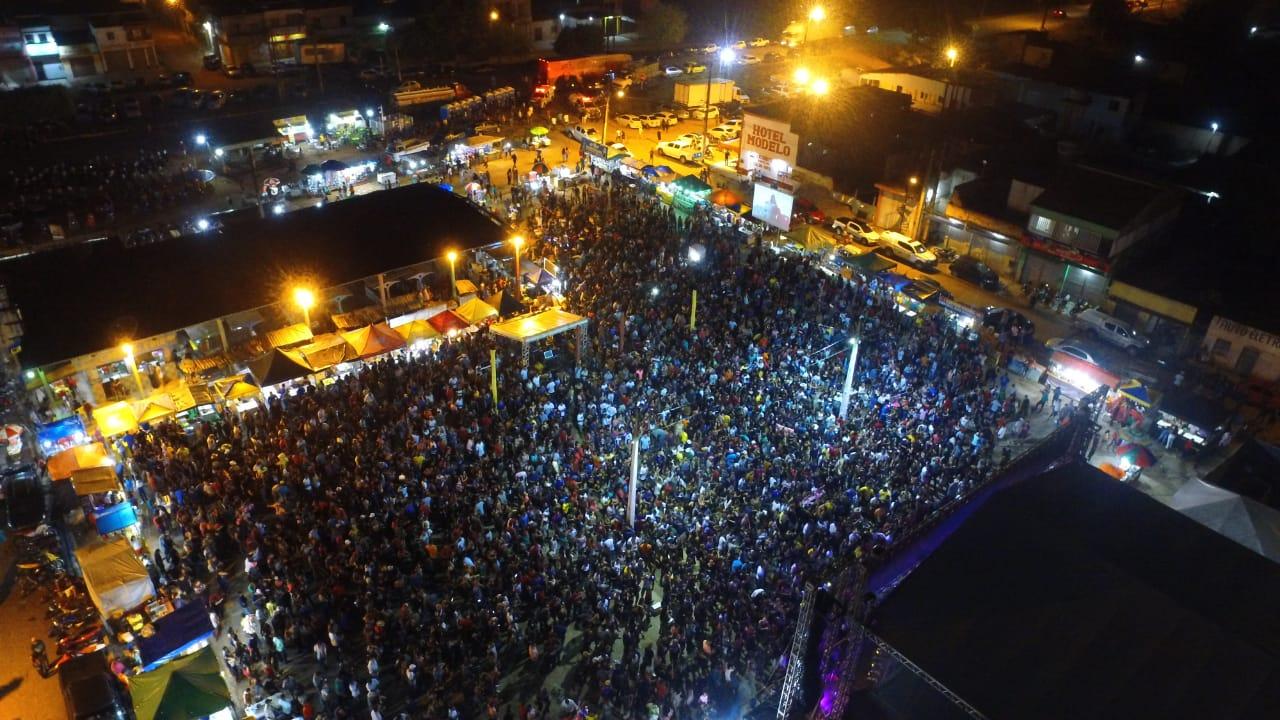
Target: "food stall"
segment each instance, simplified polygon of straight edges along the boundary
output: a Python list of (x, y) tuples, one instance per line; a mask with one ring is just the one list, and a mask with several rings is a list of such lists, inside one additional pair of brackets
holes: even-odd
[(83, 575), (85, 586), (90, 598), (101, 613), (108, 618), (117, 613), (128, 613), (156, 596), (155, 588), (145, 567), (126, 539), (95, 542), (77, 549), (75, 554)]
[(80, 445), (86, 441), (87, 437), (82, 419), (77, 415), (73, 415), (54, 422), (43, 424), (37, 427), (36, 436), (40, 451), (47, 455), (51, 455), (71, 448)]
[(193, 654), (171, 661), (152, 670), (129, 678), (129, 687), (136, 720), (165, 720), (172, 718), (219, 720), (231, 720), (235, 717), (231, 694), (222, 676), (218, 660), (211, 647), (206, 647)]
[(1229, 418), (1229, 412), (1217, 401), (1183, 388), (1169, 388), (1156, 406), (1157, 410), (1154, 435), (1167, 428), (1177, 436), (1175, 440), (1188, 441), (1197, 447), (1202, 447), (1225, 426)]
[[(687, 212), (691, 211), (699, 205), (706, 202), (712, 190), (711, 186), (693, 175), (686, 175), (675, 180), (668, 184), (669, 201), (675, 209)], [(658, 194), (662, 195), (661, 189)]]
[(213, 638), (214, 630), (210, 620), (208, 606), (202, 598), (197, 597), (181, 607), (154, 620), (139, 633), (136, 642), (136, 648), (139, 665), (136, 673), (149, 672), (165, 663), (201, 650)]
[(301, 115), (273, 120), (273, 124), (278, 134), (284, 138), (286, 145), (295, 147), (311, 141), (315, 136), (315, 132), (309, 121), (305, 115)]

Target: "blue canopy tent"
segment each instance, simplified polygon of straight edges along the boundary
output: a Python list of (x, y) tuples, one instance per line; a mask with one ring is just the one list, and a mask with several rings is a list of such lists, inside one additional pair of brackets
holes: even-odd
[(131, 503), (124, 502), (100, 509), (95, 514), (95, 522), (98, 532), (103, 535), (123, 529), (132, 525), (137, 524), (138, 520), (135, 508)]
[(142, 666), (139, 672), (147, 672), (196, 648), (213, 637), (213, 630), (207, 605), (203, 600), (196, 600), (153, 622), (155, 633), (151, 637), (138, 639), (138, 648)]

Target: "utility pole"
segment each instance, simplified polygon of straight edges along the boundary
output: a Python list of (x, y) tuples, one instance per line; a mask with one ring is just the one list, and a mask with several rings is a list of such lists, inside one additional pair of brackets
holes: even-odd
[(843, 421), (846, 417), (851, 395), (852, 387), (855, 371), (855, 367), (860, 349), (860, 340), (857, 336), (849, 340), (850, 345), (848, 360), (841, 397), (839, 418)]

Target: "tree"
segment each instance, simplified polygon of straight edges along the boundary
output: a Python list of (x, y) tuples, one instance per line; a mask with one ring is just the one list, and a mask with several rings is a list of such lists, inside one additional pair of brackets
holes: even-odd
[(589, 25), (582, 25), (562, 30), (554, 43), (554, 49), (558, 54), (567, 56), (592, 54), (601, 52), (604, 47), (604, 38), (601, 28)]
[(688, 16), (682, 9), (660, 1), (655, 3), (639, 20), (639, 34), (651, 44), (662, 47), (677, 45), (683, 41), (688, 31)]

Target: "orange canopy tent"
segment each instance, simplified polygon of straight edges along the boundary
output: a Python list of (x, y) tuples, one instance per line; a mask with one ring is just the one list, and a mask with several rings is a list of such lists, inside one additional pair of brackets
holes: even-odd
[(348, 344), (353, 347), (360, 358), (367, 358), (395, 350), (404, 347), (407, 339), (384, 323), (377, 323), (353, 330), (341, 333)]
[(445, 334), (451, 331), (459, 331), (469, 327), (468, 323), (451, 310), (446, 310), (429, 318), (428, 321), (438, 332)]
[(55, 480), (69, 479), (76, 470), (85, 468), (98, 467), (109, 467), (114, 464), (108, 456), (103, 445), (95, 442), (90, 444), (77, 446), (64, 450), (50, 457), (47, 462), (47, 470), (51, 478)]

